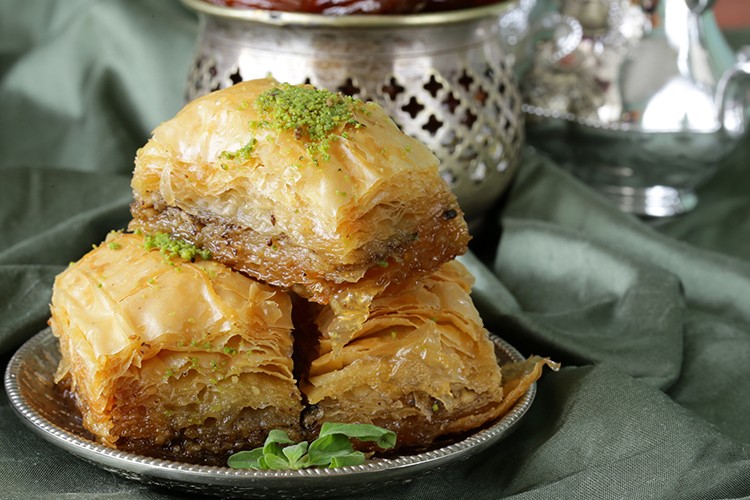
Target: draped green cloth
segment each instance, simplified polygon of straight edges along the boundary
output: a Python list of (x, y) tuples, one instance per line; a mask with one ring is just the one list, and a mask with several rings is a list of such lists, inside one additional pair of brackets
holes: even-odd
[[(527, 354), (543, 354), (563, 363), (561, 372), (547, 372), (538, 384), (537, 398), (514, 434), (465, 462), (401, 485), (362, 493), (360, 499), (634, 498), (703, 499), (750, 497), (750, 140), (746, 140), (701, 191), (699, 207), (683, 217), (647, 222), (619, 212), (600, 196), (530, 149), (526, 152), (518, 176), (495, 213), (490, 214), (465, 261), (478, 279), (473, 296), (488, 327)], [(129, 219), (130, 181), (134, 154), (158, 123), (173, 116), (183, 104), (183, 88), (197, 33), (197, 19), (176, 1), (114, 0), (0, 0), (0, 355), (4, 365), (22, 343), (46, 325), (52, 280), (71, 260), (77, 260), (112, 229), (123, 228)], [(14, 415), (4, 392), (0, 400), (0, 496), (4, 498), (183, 498), (184, 494), (131, 481), (73, 457), (36, 436)], [(731, 34), (735, 45), (750, 40), (750, 31)]]

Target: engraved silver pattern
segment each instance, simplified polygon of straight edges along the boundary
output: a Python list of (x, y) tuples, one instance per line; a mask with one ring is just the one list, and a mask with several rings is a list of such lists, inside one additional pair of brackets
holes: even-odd
[(750, 80), (750, 63), (745, 53), (733, 54), (717, 26), (711, 11), (713, 0), (524, 0), (500, 22), (514, 27), (512, 37), (504, 42), (513, 52), (523, 97), (528, 143), (555, 158), (563, 166), (614, 201), (622, 210), (651, 217), (670, 216), (691, 210), (697, 202), (696, 190), (716, 172), (720, 164), (736, 147), (746, 131), (747, 98)]
[(423, 14), (384, 16), (346, 16), (338, 18), (320, 15), (224, 8), (198, 0), (183, 0), (200, 14), (200, 25), (195, 58), (188, 76), (186, 95), (187, 100), (241, 81), (273, 75), (277, 80), (296, 84), (305, 83), (380, 103), (403, 131), (427, 145), (441, 161), (441, 174), (455, 192), (468, 219), (480, 217), (500, 196), (515, 173), (524, 143), (522, 103), (512, 69), (506, 62), (499, 34), (499, 18), (508, 8), (508, 3), (441, 14)]

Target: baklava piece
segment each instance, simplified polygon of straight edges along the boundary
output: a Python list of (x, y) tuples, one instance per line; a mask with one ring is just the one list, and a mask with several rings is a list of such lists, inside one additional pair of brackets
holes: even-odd
[(60, 342), (61, 359), (56, 380), (69, 387), (83, 416), (83, 425), (104, 445), (151, 456), (188, 462), (224, 464), (229, 453), (261, 445), (271, 429), (282, 429), (293, 437), (300, 437), (301, 397), (292, 374), (291, 300), (287, 294), (235, 272), (216, 261), (202, 259), (208, 255), (187, 244), (161, 235), (146, 237), (134, 234), (112, 233), (104, 242), (58, 276), (53, 287), (50, 326)]
[(392, 284), (398, 284), (415, 275), (426, 274), (465, 251), (470, 235), (455, 196), (438, 173), (438, 160), (424, 145), (402, 133), (380, 106), (308, 86), (295, 86), (264, 79), (245, 82), (201, 97), (186, 105), (174, 118), (157, 127), (148, 143), (138, 152), (132, 184), (134, 195), (132, 227), (149, 232), (167, 232), (211, 251), (214, 258), (261, 281), (289, 289), (311, 301), (328, 304), (352, 317), (365, 315), (372, 297)]
[(313, 356), (301, 388), (310, 406), (302, 420), (312, 436), (324, 421), (369, 423), (390, 429), (397, 433), (399, 450), (425, 448), (438, 442), (441, 437), (453, 436), (476, 429), (500, 416), (507, 408), (504, 404), (503, 379), (492, 342), (469, 296), (473, 278), (462, 264), (453, 260), (429, 276), (415, 280), (400, 293), (380, 296), (373, 301), (368, 319), (348, 343), (335, 352), (339, 346), (330, 340), (329, 327), (333, 315), (329, 308), (324, 308), (317, 318), (320, 333), (317, 357)]

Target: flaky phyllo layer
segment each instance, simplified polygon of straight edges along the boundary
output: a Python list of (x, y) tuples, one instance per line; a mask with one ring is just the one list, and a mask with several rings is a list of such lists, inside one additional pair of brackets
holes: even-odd
[(334, 315), (327, 307), (319, 314), (317, 322), (322, 333), (318, 356), (311, 363), (308, 377), (302, 384), (302, 390), (314, 410), (308, 413), (306, 423), (313, 426), (323, 421), (368, 422), (394, 430), (402, 446), (427, 446), (438, 436), (458, 433), (475, 428), (499, 416), (503, 399), (502, 374), (495, 355), (494, 347), (470, 298), (469, 293), (473, 279), (463, 265), (453, 260), (431, 275), (414, 281), (399, 294), (380, 296), (373, 302), (368, 320), (346, 345), (340, 348), (330, 339), (329, 326)]
[(291, 303), (287, 294), (243, 276), (214, 261), (187, 262), (176, 256), (169, 258), (157, 250), (146, 250), (142, 235), (112, 233), (106, 241), (58, 276), (53, 291), (50, 326), (60, 341), (62, 358), (57, 377), (71, 386), (84, 417), (84, 425), (106, 445), (194, 461), (221, 456), (250, 442), (261, 443), (269, 429), (280, 428), (299, 435), (300, 395), (292, 375)]
[(402, 133), (379, 106), (308, 87), (293, 87), (267, 79), (245, 82), (192, 101), (174, 118), (157, 127), (151, 140), (138, 152), (132, 184), (135, 197), (132, 228), (168, 232), (212, 251), (214, 258), (263, 281), (292, 290), (315, 302), (349, 308), (368, 301), (387, 286), (430, 271), (465, 251), (469, 233), (455, 197), (438, 173), (438, 160), (424, 145)]

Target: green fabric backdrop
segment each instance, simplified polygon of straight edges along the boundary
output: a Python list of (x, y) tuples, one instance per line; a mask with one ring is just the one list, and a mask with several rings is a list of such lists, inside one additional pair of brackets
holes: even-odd
[[(537, 400), (514, 434), (484, 453), (450, 469), (392, 488), (359, 494), (359, 499), (636, 498), (737, 498), (750, 497), (750, 140), (746, 140), (701, 191), (699, 208), (686, 216), (648, 223), (621, 213), (540, 155), (527, 150), (518, 178), (473, 245), (475, 252), (464, 259), (477, 277), (474, 297), (488, 327), (527, 353), (547, 354), (565, 365), (559, 373), (547, 373), (539, 383)], [(3, 367), (18, 345), (45, 326), (52, 279), (69, 261), (76, 260), (111, 229), (124, 227), (129, 219), (130, 179), (134, 154), (158, 123), (173, 116), (182, 105), (184, 83), (197, 32), (197, 18), (175, 1), (97, 0), (0, 0), (0, 309), (0, 351)], [(79, 460), (37, 438), (13, 413), (4, 392), (0, 398), (0, 498), (177, 498), (185, 495), (132, 482)], [(732, 43), (750, 42), (750, 32), (730, 34)]]

